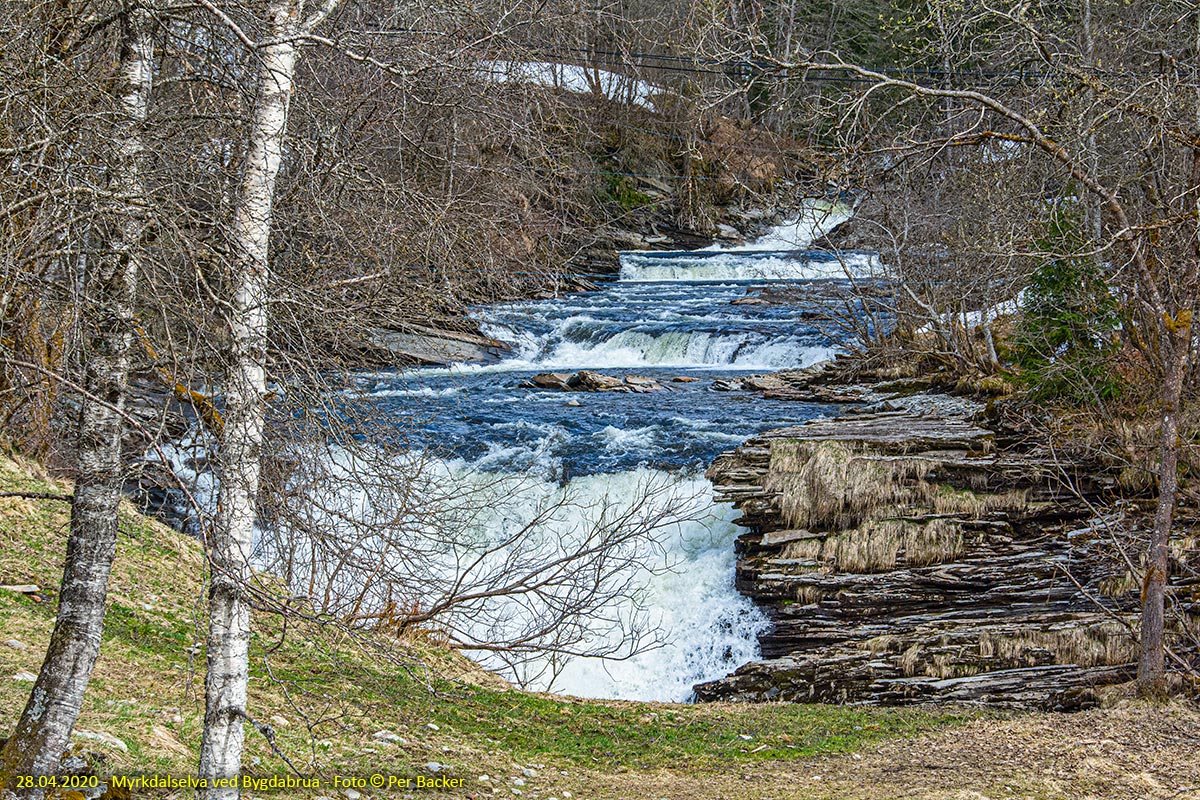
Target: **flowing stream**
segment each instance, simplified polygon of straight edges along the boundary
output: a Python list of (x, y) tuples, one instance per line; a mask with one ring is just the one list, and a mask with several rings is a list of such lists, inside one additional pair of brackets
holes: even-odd
[[(620, 276), (597, 289), (551, 299), (488, 305), (474, 311), (484, 332), (513, 346), (510, 356), (494, 364), (357, 374), (354, 395), (374, 424), (404, 437), (399, 450), (378, 470), (338, 446), (299, 443), (286, 454), (297, 467), (291, 512), (303, 518), (297, 527), (260, 521), (254, 566), (289, 577), (297, 590), (353, 594), (376, 577), (374, 563), (391, 577), (372, 603), (424, 609), (453, 589), (478, 599), (445, 612), (430, 622), (461, 642), (574, 641), (563, 653), (516, 658), (485, 649), (467, 650), (485, 665), (529, 687), (588, 697), (687, 701), (695, 683), (719, 677), (758, 656), (757, 637), (769, 624), (760, 611), (734, 589), (736, 510), (714, 502), (704, 471), (716, 456), (758, 433), (834, 412), (828, 406), (771, 400), (729, 387), (744, 375), (811, 365), (837, 352), (841, 340), (825, 314), (850, 274), (874, 271), (868, 255), (832, 255), (809, 247), (818, 235), (849, 216), (849, 208), (816, 202), (802, 216), (739, 248), (622, 254)], [(538, 626), (555, 607), (587, 599), (588, 581), (566, 582), (546, 593), (491, 594), (491, 587), (539, 564), (554, 564), (593, 541), (597, 524), (628, 513), (633, 519), (657, 519), (650, 536), (623, 541), (609, 557), (571, 566), (587, 577), (593, 569), (598, 596), (614, 588), (612, 601), (594, 602), (577, 626)], [(666, 388), (648, 393), (569, 393), (521, 386), (537, 372), (582, 370), (653, 377)], [(216, 486), (201, 437), (165, 447), (168, 460), (208, 514), (215, 508)], [(326, 540), (357, 542), (356, 570), (334, 570), (345, 560), (308, 536), (313, 530)], [(655, 646), (617, 660), (578, 653), (631, 647), (636, 642)], [(736, 303), (752, 287), (765, 287), (785, 303)], [(423, 465), (415, 474), (405, 463), (410, 458)]]
[[(581, 496), (624, 495), (649, 475), (671, 482), (693, 497), (688, 521), (673, 527), (654, 552), (637, 599), (661, 632), (661, 646), (620, 662), (581, 657), (567, 660), (554, 680), (541, 676), (532, 685), (578, 696), (686, 701), (694, 683), (721, 676), (757, 655), (757, 636), (767, 624), (760, 612), (733, 589), (736, 511), (714, 503), (703, 471), (714, 457), (760, 431), (806, 421), (831, 410), (817, 405), (766, 400), (755, 393), (717, 390), (714, 384), (751, 374), (810, 365), (831, 356), (839, 347), (838, 335), (819, 323), (821, 299), (852, 270), (871, 266), (867, 257), (841, 258), (807, 248), (816, 235), (849, 215), (844, 206), (824, 207), (824, 218), (794, 221), (741, 249), (623, 253), (619, 278), (597, 289), (551, 299), (490, 305), (475, 312), (486, 334), (514, 345), (511, 356), (497, 363), (362, 376), (362, 389), (383, 414), (423, 421), (412, 428), (418, 444), (477, 471), (531, 475), (549, 491), (567, 485)], [(668, 389), (650, 393), (570, 393), (521, 387), (536, 372), (581, 370), (654, 377)], [(788, 289), (789, 305), (732, 303), (763, 283)]]

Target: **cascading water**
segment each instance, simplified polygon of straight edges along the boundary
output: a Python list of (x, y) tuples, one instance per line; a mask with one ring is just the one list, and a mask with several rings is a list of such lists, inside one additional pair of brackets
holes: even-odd
[[(764, 429), (806, 421), (828, 410), (816, 405), (770, 401), (743, 393), (715, 391), (712, 382), (754, 372), (806, 366), (829, 357), (840, 345), (828, 330), (805, 320), (819, 316), (817, 300), (832, 283), (860, 276), (875, 264), (867, 255), (838, 256), (806, 249), (813, 237), (849, 216), (845, 207), (823, 206), (820, 219), (804, 218), (786, 223), (763, 240), (736, 250), (622, 254), (620, 279), (599, 289), (554, 299), (501, 304), (480, 308), (477, 315), (486, 334), (514, 344), (513, 356), (497, 363), (364, 376), (363, 392), (375, 398), (381, 412), (409, 415), (426, 420), (415, 433), (420, 442), (480, 471), (536, 474), (548, 485), (568, 486), (585, 495), (620, 494), (632, 474), (654, 473), (694, 492), (705, 510), (671, 532), (659, 544), (638, 599), (661, 630), (663, 645), (622, 662), (580, 657), (566, 662), (550, 685), (544, 678), (534, 686), (582, 696), (681, 701), (688, 697), (693, 683), (720, 676), (754, 657), (766, 619), (733, 587), (735, 512), (727, 506), (714, 506), (702, 471), (716, 455)], [(653, 376), (669, 389), (649, 394), (569, 394), (520, 387), (535, 372), (581, 369)], [(791, 305), (735, 305), (750, 282), (787, 283), (800, 298), (812, 287), (811, 299)]]
[[(634, 619), (654, 627), (656, 646), (622, 661), (581, 656), (508, 663), (482, 650), (474, 654), (485, 664), (532, 687), (582, 696), (669, 701), (687, 700), (693, 684), (721, 676), (757, 656), (757, 636), (769, 623), (734, 587), (736, 511), (715, 503), (703, 471), (717, 454), (766, 429), (798, 424), (832, 410), (819, 405), (769, 400), (715, 385), (754, 372), (808, 366), (839, 349), (837, 335), (817, 324), (831, 290), (873, 268), (868, 255), (836, 256), (807, 249), (814, 237), (849, 214), (843, 206), (816, 203), (756, 243), (732, 250), (622, 254), (620, 278), (598, 289), (554, 299), (498, 304), (476, 310), (484, 331), (513, 345), (513, 356), (494, 364), (357, 375), (356, 399), (367, 402), (371, 419), (404, 431), (394, 458), (422, 461), (421, 485), (403, 486), (386, 474), (396, 463), (351, 466), (352, 456), (335, 448), (290, 453), (300, 468), (334, 475), (334, 489), (324, 490), (312, 474), (293, 513), (318, 515), (299, 527), (335, 537), (365, 523), (364, 544), (389, 573), (409, 573), (411, 608), (436, 602), (434, 580), (472, 563), (477, 573), (555, 559), (585, 542), (597, 509), (619, 517), (648, 485), (668, 489), (638, 513), (653, 518), (656, 504), (670, 498), (673, 522), (656, 526), (653, 541), (621, 544), (627, 570), (603, 578), (626, 586), (609, 607), (592, 609), (579, 650), (619, 643)], [(538, 622), (530, 597), (488, 597), (429, 623), (453, 631), (458, 641), (518, 639)], [(566, 393), (522, 387), (538, 371), (586, 369), (654, 377), (667, 388), (653, 393)], [(165, 451), (202, 505), (211, 507), (216, 489), (210, 472), (187, 454), (204, 450), (181, 442)], [(484, 558), (478, 555), (555, 503), (562, 504), (515, 553), (506, 543)], [(792, 304), (734, 304), (755, 281), (787, 286)], [(278, 571), (280, 533), (260, 537), (257, 566)], [(356, 577), (315, 575), (310, 585), (353, 584)], [(453, 487), (472, 508), (458, 509), (443, 487)], [(369, 531), (390, 527), (400, 533), (393, 543)], [(300, 544), (300, 555), (313, 555), (315, 546)]]

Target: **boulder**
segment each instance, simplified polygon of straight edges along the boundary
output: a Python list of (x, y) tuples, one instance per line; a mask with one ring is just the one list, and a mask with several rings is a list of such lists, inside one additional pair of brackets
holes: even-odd
[(767, 305), (771, 304), (768, 300), (758, 295), (748, 295), (733, 300), (729, 303), (736, 306), (749, 305)]
[(525, 388), (533, 388), (552, 389), (562, 391), (570, 391), (569, 381), (572, 376), (568, 373), (542, 373), (532, 377), (527, 381), (520, 385)]
[(507, 344), (478, 334), (444, 330), (409, 324), (404, 329), (374, 328), (369, 333), (369, 341), (374, 346), (388, 351), (401, 360), (419, 364), (440, 365), (455, 363), (492, 363), (499, 360), (511, 349)]
[(663, 390), (665, 387), (655, 379), (647, 376), (631, 375), (626, 375), (623, 382), (633, 391), (638, 392), (650, 392)]
[(766, 392), (769, 391), (776, 391), (787, 388), (786, 382), (781, 378), (773, 374), (765, 374), (748, 376), (742, 379), (742, 388), (746, 390)]
[(574, 391), (600, 392), (607, 391), (625, 391), (629, 389), (620, 378), (589, 370), (582, 370), (571, 376), (568, 381), (568, 386)]
[(642, 393), (662, 390), (666, 388), (656, 379), (644, 376), (630, 375), (620, 378), (589, 370), (583, 370), (576, 373), (542, 373), (534, 376), (519, 385), (523, 388), (531, 388), (575, 392), (625, 392)]

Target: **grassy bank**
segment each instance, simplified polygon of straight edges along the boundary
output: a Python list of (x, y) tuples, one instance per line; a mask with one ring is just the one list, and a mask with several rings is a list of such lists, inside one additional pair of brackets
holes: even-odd
[[(737, 767), (855, 751), (871, 743), (962, 723), (970, 716), (959, 711), (875, 710), (796, 705), (712, 706), (583, 701), (514, 690), (436, 643), (436, 633), (400, 638), (377, 632), (353, 635), (313, 621), (284, 623), (277, 615), (256, 614), (250, 710), (258, 722), (273, 729), (275, 749), (261, 732), (248, 731), (247, 771), (263, 776), (289, 774), (288, 761), (301, 773), (409, 776), (439, 774), (465, 778), (464, 787), (447, 791), (470, 797), (495, 785), (531, 796), (595, 796), (589, 775), (670, 770), (717, 773)], [(121, 537), (102, 652), (79, 725), (81, 746), (104, 755), (108, 772), (186, 775), (193, 771), (202, 727), (203, 693), (204, 560), (198, 543), (126, 508), (121, 517)], [(0, 584), (37, 584), (39, 592), (0, 591), (0, 621), (7, 646), (0, 646), (0, 734), (10, 729), (24, 704), (52, 625), (68, 517), (68, 503), (43, 499), (5, 498), (0, 499)], [(0, 460), (0, 491), (66, 493), (70, 490), (23, 464)]]

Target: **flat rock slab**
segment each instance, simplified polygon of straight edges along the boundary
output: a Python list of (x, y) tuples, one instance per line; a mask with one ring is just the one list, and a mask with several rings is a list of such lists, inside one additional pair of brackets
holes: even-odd
[(463, 362), (470, 363), (492, 363), (503, 357), (511, 348), (505, 343), (475, 334), (457, 331), (438, 330), (419, 326), (410, 326), (404, 330), (376, 328), (369, 333), (369, 341), (374, 345), (388, 351), (402, 359), (422, 364), (439, 365)]

